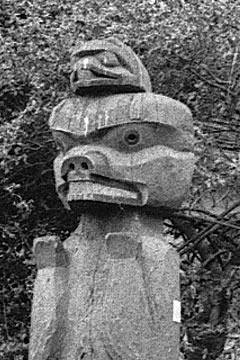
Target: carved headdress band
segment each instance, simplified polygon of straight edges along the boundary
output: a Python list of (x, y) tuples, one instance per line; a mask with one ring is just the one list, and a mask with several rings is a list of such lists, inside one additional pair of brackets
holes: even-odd
[(49, 120), (49, 125), (52, 130), (72, 133), (78, 136), (86, 135), (97, 130), (132, 122), (158, 123), (167, 125), (188, 133), (192, 134), (193, 130), (191, 112), (185, 105), (177, 101), (164, 96), (151, 93), (146, 94), (142, 93), (128, 94), (114, 95), (103, 97), (83, 97), (69, 98), (64, 100), (57, 106), (54, 109)]

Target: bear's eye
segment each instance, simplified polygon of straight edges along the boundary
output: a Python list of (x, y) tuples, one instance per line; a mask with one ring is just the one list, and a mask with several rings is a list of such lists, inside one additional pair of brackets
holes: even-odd
[(129, 130), (125, 132), (123, 140), (124, 140), (124, 143), (131, 146), (136, 145), (140, 142), (140, 133), (138, 131), (134, 130)]

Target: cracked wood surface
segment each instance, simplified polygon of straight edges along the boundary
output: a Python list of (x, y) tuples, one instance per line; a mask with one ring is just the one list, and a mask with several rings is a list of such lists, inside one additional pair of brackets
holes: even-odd
[[(179, 261), (177, 253), (167, 242), (162, 233), (162, 219), (152, 219), (138, 212), (134, 214), (119, 210), (119, 213), (95, 216), (88, 214), (84, 215), (78, 228), (64, 243), (61, 249), (57, 240), (44, 238), (44, 246), (40, 244), (41, 252), (35, 245), (35, 252), (38, 263), (43, 263), (41, 257), (54, 259), (51, 264), (45, 260), (45, 268), (39, 268), (35, 285), (33, 307), (32, 332), (30, 348), (30, 360), (112, 360), (156, 360), (154, 359), (178, 360), (179, 323), (173, 321), (173, 300), (179, 300)], [(63, 253), (67, 255), (65, 263), (56, 261), (53, 255), (57, 248), (59, 258), (64, 258)]]

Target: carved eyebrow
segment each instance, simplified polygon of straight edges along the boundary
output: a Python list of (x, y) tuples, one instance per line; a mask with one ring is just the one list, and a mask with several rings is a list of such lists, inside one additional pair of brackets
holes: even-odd
[(89, 56), (98, 54), (107, 51), (104, 49), (88, 49), (86, 50), (78, 50), (73, 53), (72, 56), (77, 56), (79, 58), (86, 56)]

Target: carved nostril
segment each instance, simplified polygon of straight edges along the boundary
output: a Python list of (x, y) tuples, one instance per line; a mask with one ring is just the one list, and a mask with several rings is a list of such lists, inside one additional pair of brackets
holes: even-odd
[(72, 163), (70, 163), (69, 166), (69, 170), (72, 170), (70, 171), (75, 170), (75, 165)]
[(81, 165), (80, 163), (82, 170), (88, 170), (89, 168), (89, 166), (87, 162), (81, 162)]

